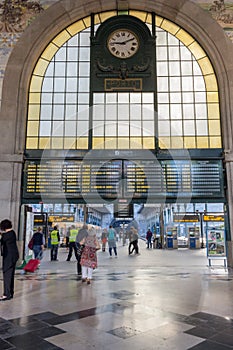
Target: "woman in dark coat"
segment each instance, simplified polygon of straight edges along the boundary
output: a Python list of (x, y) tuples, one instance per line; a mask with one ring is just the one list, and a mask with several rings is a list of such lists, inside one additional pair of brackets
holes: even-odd
[(12, 228), (12, 224), (10, 220), (6, 219), (0, 222), (0, 230), (2, 231), (1, 244), (1, 254), (3, 258), (2, 271), (3, 269), (4, 292), (3, 296), (0, 297), (0, 301), (4, 301), (12, 299), (14, 294), (14, 279), (16, 263), (19, 257), (19, 254), (16, 242), (16, 234)]

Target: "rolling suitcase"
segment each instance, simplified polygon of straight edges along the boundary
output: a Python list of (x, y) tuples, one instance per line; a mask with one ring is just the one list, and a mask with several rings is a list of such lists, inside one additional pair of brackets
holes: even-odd
[(23, 269), (24, 269), (25, 272), (35, 272), (35, 271), (38, 267), (39, 263), (40, 265), (40, 260), (38, 259), (30, 259), (26, 265), (25, 265)]

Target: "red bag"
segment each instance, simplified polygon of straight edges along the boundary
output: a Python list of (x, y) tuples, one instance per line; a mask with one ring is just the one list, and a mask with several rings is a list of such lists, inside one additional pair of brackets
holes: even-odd
[(32, 237), (29, 242), (28, 245), (28, 247), (31, 251), (33, 248), (33, 237)]
[(39, 263), (40, 265), (40, 260), (38, 259), (30, 259), (26, 265), (25, 265), (23, 269), (24, 269), (25, 272), (35, 272), (35, 271), (38, 267)]

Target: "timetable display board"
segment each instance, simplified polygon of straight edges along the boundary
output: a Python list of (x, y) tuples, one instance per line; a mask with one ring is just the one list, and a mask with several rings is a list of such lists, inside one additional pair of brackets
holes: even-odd
[(90, 198), (97, 199), (100, 197), (112, 199), (121, 198), (132, 199), (145, 199), (150, 197), (151, 199), (168, 198), (175, 198), (179, 193), (179, 197), (212, 198), (224, 198), (224, 193), (222, 164), (220, 160), (199, 161), (195, 160), (153, 160), (148, 159), (142, 160), (111, 160), (107, 161), (95, 159), (82, 160), (48, 160), (41, 162), (39, 160), (31, 161), (27, 160), (25, 164), (24, 173), (23, 198), (39, 198), (43, 196), (54, 198)]
[(121, 178), (121, 161), (113, 161), (105, 163), (101, 161), (63, 161), (49, 161), (38, 162), (40, 161), (27, 161), (25, 167), (24, 194), (25, 198), (32, 197), (45, 196), (58, 197), (62, 196), (80, 198), (84, 196), (105, 196), (110, 198), (114, 198), (118, 195), (119, 189), (119, 185)]

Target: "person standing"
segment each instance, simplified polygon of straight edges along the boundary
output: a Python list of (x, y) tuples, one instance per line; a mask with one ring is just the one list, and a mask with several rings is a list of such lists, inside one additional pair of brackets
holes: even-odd
[[(138, 238), (138, 232), (136, 228), (132, 226), (130, 229), (129, 236), (129, 244), (128, 251), (130, 256), (133, 252), (135, 249), (135, 254), (138, 255), (139, 255)], [(133, 248), (130, 247), (134, 246), (133, 247)]]
[(37, 231), (33, 234), (33, 248), (34, 258), (37, 259), (41, 260), (42, 258), (43, 251), (45, 243), (45, 240), (42, 231), (41, 227), (38, 227)]
[(151, 242), (152, 238), (152, 234), (153, 235), (151, 230), (149, 228), (146, 235), (147, 243), (147, 249), (152, 248), (152, 240)]
[(88, 232), (88, 234), (85, 239), (85, 246), (82, 253), (81, 257), (82, 275), (82, 283), (87, 282), (87, 284), (91, 284), (92, 277), (93, 271), (97, 266), (97, 256), (96, 251), (100, 249), (100, 245), (96, 236), (96, 232), (93, 226)]
[(74, 251), (75, 255), (77, 262), (78, 260), (77, 248), (76, 243), (76, 237), (78, 233), (78, 231), (75, 227), (75, 225), (72, 225), (70, 230), (69, 243), (69, 251), (66, 261), (70, 261), (70, 258), (71, 260), (73, 249)]
[(6, 219), (0, 222), (0, 230), (2, 231), (1, 244), (1, 254), (3, 258), (2, 268), (3, 272), (4, 294), (0, 297), (0, 301), (4, 301), (12, 299), (14, 295), (14, 279), (16, 264), (19, 258), (19, 254), (16, 242), (16, 236), (15, 232), (12, 228), (12, 224), (10, 220)]
[(108, 242), (110, 258), (112, 257), (112, 248), (114, 251), (115, 256), (117, 259), (117, 255), (116, 240), (116, 232), (114, 228), (110, 225), (109, 227), (108, 234)]
[(84, 248), (85, 244), (84, 246), (85, 238), (87, 237), (88, 233), (88, 228), (87, 224), (84, 224), (82, 228), (79, 230), (77, 235), (76, 236), (76, 240), (77, 256), (78, 256), (77, 263), (77, 273), (78, 275), (82, 275), (82, 268), (80, 262), (81, 262), (81, 258), (82, 252)]
[(58, 255), (58, 248), (60, 240), (60, 237), (59, 232), (56, 225), (54, 228), (50, 235), (51, 239), (51, 261), (58, 261), (57, 257)]
[(107, 239), (108, 233), (106, 227), (102, 232), (101, 238), (102, 244), (102, 251), (105, 252), (106, 248)]

